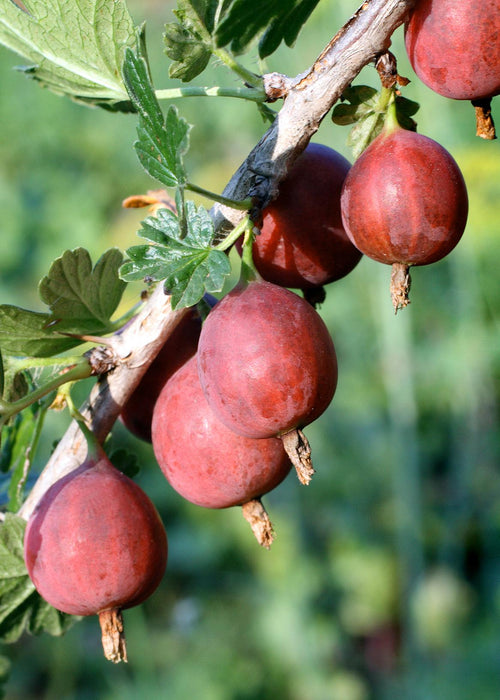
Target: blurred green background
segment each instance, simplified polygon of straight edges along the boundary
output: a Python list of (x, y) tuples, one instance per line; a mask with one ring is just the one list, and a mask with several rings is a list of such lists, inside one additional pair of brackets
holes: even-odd
[[(159, 508), (167, 529), (170, 547), (168, 570), (161, 587), (145, 605), (125, 613), (130, 664), (115, 667), (102, 657), (97, 619), (85, 619), (61, 638), (26, 636), (1, 652), (13, 662), (5, 696), (11, 700), (157, 699), (248, 700), (488, 699), (500, 696), (500, 490), (498, 406), (500, 386), (500, 164), (498, 143), (477, 139), (471, 105), (442, 99), (420, 84), (405, 59), (401, 27), (392, 41), (401, 74), (413, 79), (403, 94), (420, 102), (419, 131), (439, 141), (454, 155), (464, 173), (470, 196), (469, 222), (462, 242), (444, 262), (413, 270), (412, 304), (395, 318), (389, 298), (389, 268), (366, 259), (346, 278), (331, 285), (320, 311), (332, 332), (339, 358), (339, 387), (329, 411), (307, 429), (317, 472), (309, 488), (301, 486), (293, 475), (264, 499), (278, 535), (270, 551), (259, 549), (238, 509), (208, 511), (183, 501), (166, 483), (155, 464), (152, 449), (117, 425), (112, 440), (137, 452), (143, 469), (137, 479)], [(135, 118), (82, 107), (45, 91), (11, 69), (23, 60), (0, 48), (0, 301), (39, 310), (36, 284), (63, 250), (84, 245), (95, 259), (107, 248), (133, 246), (143, 212), (121, 209), (122, 198), (157, 186), (141, 170), (134, 152)], [(266, 128), (253, 105), (237, 100), (196, 98), (178, 104), (183, 116), (194, 125), (187, 162), (193, 181), (219, 191)], [(293, 75), (305, 69), (357, 7), (357, 0), (323, 0), (292, 50), (281, 47), (265, 68)], [(172, 20), (172, 2), (134, 0), (128, 4), (137, 23), (146, 18), (154, 81), (158, 88), (171, 85), (161, 42), (163, 23)], [(36, 463), (41, 468), (67, 421), (59, 414), (50, 416)], [(346, 128), (334, 126), (327, 117), (316, 138), (349, 156)], [(233, 84), (233, 77), (215, 65), (196, 84)], [(356, 82), (378, 85), (374, 68), (365, 68)], [(135, 301), (142, 287), (134, 284), (126, 292), (124, 309)], [(260, 71), (257, 60), (244, 59), (249, 67)], [(500, 126), (499, 103), (493, 109)]]

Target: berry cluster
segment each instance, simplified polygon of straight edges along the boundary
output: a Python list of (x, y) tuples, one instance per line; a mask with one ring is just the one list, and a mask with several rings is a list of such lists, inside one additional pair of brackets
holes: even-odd
[[(313, 472), (303, 428), (323, 414), (333, 398), (337, 384), (337, 361), (333, 339), (311, 300), (321, 298), (322, 287), (349, 274), (364, 255), (393, 266), (392, 295), (396, 311), (408, 303), (409, 268), (439, 261), (457, 245), (465, 228), (468, 210), (467, 189), (453, 157), (435, 141), (399, 126), (395, 110), (388, 110), (383, 129), (352, 166), (339, 154), (325, 146), (311, 144), (293, 166), (276, 199), (264, 209), (259, 233), (250, 243), (257, 274), (241, 281), (221, 300), (215, 303), (203, 325), (194, 307), (171, 336), (120, 415), (123, 422), (137, 436), (152, 443), (156, 459), (168, 482), (182, 497), (201, 507), (218, 509), (240, 505), (260, 543), (268, 548), (272, 541), (272, 528), (260, 499), (285, 479), (293, 464), (302, 483), (309, 483)], [(29, 574), (40, 594), (58, 610), (78, 615), (99, 614), (104, 629), (112, 628), (110, 658), (122, 658), (119, 611), (144, 601), (158, 586), (167, 564), (167, 541), (163, 525), (151, 501), (136, 484), (113, 467), (103, 452), (97, 452), (76, 470), (50, 487), (29, 520), (25, 541), (25, 558)], [(468, 2), (421, 0), (406, 26), (406, 45), (414, 70), (434, 91), (456, 99), (484, 99), (500, 92), (498, 42), (474, 61), (475, 34), (493, 36), (490, 20), (500, 22), (487, 3), (472, 11)], [(453, 28), (465, 11), (476, 18), (466, 38)], [(464, 49), (465, 38), (473, 42)], [(289, 290), (302, 290), (304, 297)]]

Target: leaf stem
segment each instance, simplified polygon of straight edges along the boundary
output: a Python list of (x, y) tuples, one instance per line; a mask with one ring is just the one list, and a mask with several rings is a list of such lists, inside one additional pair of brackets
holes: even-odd
[(266, 96), (264, 89), (261, 87), (255, 87), (231, 88), (215, 86), (215, 87), (191, 86), (185, 87), (156, 90), (155, 95), (158, 100), (165, 100), (176, 99), (186, 97), (227, 97), (243, 99), (258, 102), (265, 102)]
[(20, 399), (14, 402), (7, 402), (0, 399), (0, 424), (4, 422), (17, 413), (28, 407), (48, 394), (57, 389), (64, 384), (86, 378), (90, 377), (93, 372), (92, 368), (87, 358), (78, 360), (80, 361), (65, 372), (61, 373), (56, 377)]
[(216, 48), (213, 52), (222, 62), (240, 77), (249, 85), (255, 88), (262, 88), (262, 81), (261, 77), (248, 70), (241, 64), (224, 48)]
[(242, 219), (242, 220), (237, 226), (233, 228), (231, 232), (219, 243), (214, 247), (216, 250), (225, 251), (229, 249), (236, 241), (240, 236), (246, 232), (248, 228), (253, 226), (250, 218), (247, 216)]
[(256, 268), (253, 259), (253, 243), (255, 238), (253, 225), (248, 225), (245, 233), (241, 256), (241, 267), (239, 284), (244, 286), (251, 281), (261, 279), (261, 277)]
[(382, 87), (376, 110), (386, 115), (385, 116), (385, 120), (384, 127), (386, 132), (391, 132), (400, 127), (397, 114), (395, 99), (395, 93), (393, 88)]
[(185, 189), (194, 192), (221, 204), (234, 209), (245, 211), (252, 207), (253, 203), (251, 198), (239, 201), (233, 200), (216, 193), (210, 191), (189, 182), (185, 185)]
[(14, 370), (16, 373), (33, 368), (40, 368), (56, 366), (62, 366), (71, 367), (78, 364), (83, 360), (81, 355), (75, 356), (53, 357), (44, 358), (34, 357), (8, 357), (8, 366), (10, 370)]

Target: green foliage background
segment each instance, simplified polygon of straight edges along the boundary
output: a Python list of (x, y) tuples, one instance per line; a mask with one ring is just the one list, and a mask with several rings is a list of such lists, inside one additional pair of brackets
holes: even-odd
[[(1, 652), (13, 662), (5, 696), (13, 700), (115, 698), (234, 700), (360, 700), (397, 697), (448, 700), (497, 697), (500, 687), (500, 474), (499, 466), (500, 280), (500, 163), (498, 142), (487, 143), (475, 138), (472, 107), (436, 96), (419, 83), (406, 62), (399, 29), (392, 42), (401, 73), (413, 79), (403, 94), (421, 103), (418, 128), (450, 150), (463, 170), (470, 194), (470, 217), (464, 238), (449, 258), (433, 266), (413, 270), (412, 306), (394, 317), (388, 293), (389, 269), (364, 258), (350, 276), (330, 286), (322, 312), (337, 346), (340, 376), (337, 394), (328, 412), (308, 429), (317, 473), (309, 487), (301, 487), (293, 475), (264, 500), (278, 534), (270, 552), (259, 549), (238, 510), (206, 511), (181, 500), (161, 477), (150, 449), (117, 425), (112, 440), (137, 452), (142, 467), (138, 480), (160, 509), (170, 540), (169, 568), (160, 589), (144, 606), (125, 612), (130, 664), (114, 667), (103, 659), (96, 619), (83, 620), (60, 638), (27, 636)], [(13, 71), (17, 57), (0, 49), (0, 301), (40, 310), (35, 287), (54, 259), (67, 249), (85, 245), (95, 259), (107, 248), (132, 246), (144, 212), (121, 210), (121, 199), (156, 186), (143, 172), (134, 154), (135, 118), (82, 107), (39, 88)], [(193, 98), (178, 104), (182, 115), (195, 126), (187, 159), (192, 179), (214, 191), (219, 191), (266, 128), (253, 105), (238, 100)], [(293, 49), (281, 48), (268, 62), (268, 68), (293, 75), (307, 67), (359, 3), (351, 0), (330, 0), (319, 4)], [(154, 83), (160, 88), (178, 84), (168, 80), (168, 60), (162, 56), (161, 33), (173, 3), (129, 2), (136, 23), (146, 16)], [(37, 459), (40, 469), (66, 424), (66, 417), (51, 413)], [(316, 138), (347, 155), (347, 130), (325, 121)], [(197, 84), (218, 84), (228, 76), (216, 65)], [(374, 68), (364, 68), (357, 82), (378, 85)], [(142, 285), (131, 283), (122, 308), (135, 301)], [(247, 66), (258, 71), (257, 58)], [(499, 104), (493, 110), (500, 125)]]

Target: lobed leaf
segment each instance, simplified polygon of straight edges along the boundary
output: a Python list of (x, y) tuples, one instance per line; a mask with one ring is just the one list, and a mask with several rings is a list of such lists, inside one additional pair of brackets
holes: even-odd
[(264, 58), (271, 55), (279, 46), (283, 39), (288, 47), (292, 47), (295, 43), (301, 28), (305, 23), (320, 0), (302, 0), (300, 3), (287, 3), (287, 9), (271, 20), (260, 40), (258, 48), (260, 57)]
[(175, 106), (170, 106), (165, 119), (153, 89), (145, 60), (130, 50), (127, 50), (123, 67), (123, 73), (129, 96), (139, 115), (139, 123), (137, 128), (138, 140), (134, 145), (141, 163), (149, 174), (167, 187), (183, 186), (187, 179), (182, 158), (188, 150), (190, 125), (179, 115)]
[[(381, 101), (381, 94), (374, 87), (362, 85), (348, 87), (342, 94), (343, 101), (335, 106), (332, 112), (332, 121), (338, 125), (354, 125), (347, 139), (347, 144), (352, 147), (354, 157), (357, 158), (363, 151), (380, 133), (385, 122), (386, 112), (388, 105), (386, 100)], [(399, 124), (405, 129), (416, 130), (416, 123), (411, 117), (419, 110), (419, 104), (396, 94), (395, 99), (396, 113)]]
[(230, 264), (226, 254), (212, 247), (214, 236), (213, 223), (207, 211), (201, 206), (197, 208), (192, 201), (185, 204), (185, 215), (186, 233), (182, 231), (181, 223), (178, 216), (170, 210), (160, 210), (156, 217), (150, 217), (143, 222), (143, 228), (139, 231), (139, 235), (154, 244), (134, 246), (128, 250), (129, 260), (122, 265), (120, 274), (128, 281), (146, 278), (164, 282), (165, 291), (173, 296), (171, 302), (174, 309), (193, 305), (199, 302), (205, 292), (213, 293), (221, 291), (225, 280), (230, 272)]
[(97, 327), (110, 330), (110, 318), (116, 309), (121, 299), (125, 285), (118, 275), (118, 271), (123, 259), (122, 253), (116, 248), (105, 251), (93, 268), (89, 252), (83, 248), (65, 251), (62, 256), (53, 262), (48, 274), (40, 281), (39, 294), (42, 301), (49, 306), (52, 316), (59, 321), (58, 330), (68, 332), (81, 332), (82, 328)]
[(126, 47), (137, 46), (138, 34), (124, 0), (25, 0), (26, 11), (10, 0), (0, 0), (0, 43), (22, 56), (32, 64), (24, 70), (26, 75), (37, 80), (54, 92), (67, 95), (73, 98), (116, 109), (126, 110), (130, 108), (125, 87), (120, 72)]
[(52, 322), (56, 323), (50, 314), (35, 312), (9, 305), (0, 305), (0, 346), (3, 352), (34, 357), (47, 357), (58, 354), (78, 345), (81, 341), (77, 339), (55, 335), (55, 325), (51, 325)]
[(166, 47), (165, 52), (172, 62), (169, 68), (169, 76), (174, 79), (179, 79), (184, 82), (188, 82), (192, 80), (204, 71), (207, 66), (212, 55), (212, 49), (183, 27), (175, 23), (165, 25), (164, 40)]
[(206, 68), (214, 49), (212, 35), (217, 11), (224, 3), (217, 0), (178, 0), (177, 9), (172, 10), (178, 21), (165, 25), (164, 41), (166, 54), (173, 62), (170, 67), (169, 72), (170, 77), (180, 79), (185, 82), (192, 80)]
[(43, 357), (56, 355), (82, 343), (81, 339), (66, 337), (61, 333), (70, 333), (78, 335), (109, 333), (113, 328), (110, 318), (120, 302), (125, 286), (117, 273), (124, 257), (118, 249), (110, 249), (104, 253), (93, 268), (89, 254), (83, 247), (67, 252), (53, 262), (48, 274), (41, 281), (39, 287), (40, 298), (51, 308), (48, 313), (35, 312), (8, 305), (0, 305), (0, 346), (4, 352), (33, 357)]
[(263, 33), (259, 46), (259, 54), (262, 59), (271, 54), (283, 40), (289, 46), (293, 45), (301, 28), (320, 0), (256, 0), (233, 0), (228, 7), (215, 31), (215, 40), (218, 47), (229, 46), (234, 53), (243, 53), (252, 41)]

